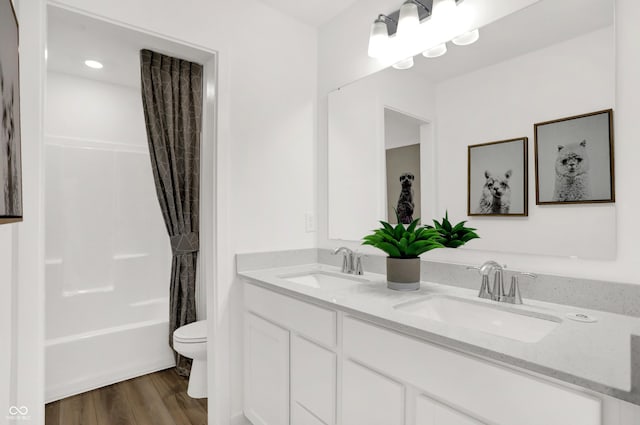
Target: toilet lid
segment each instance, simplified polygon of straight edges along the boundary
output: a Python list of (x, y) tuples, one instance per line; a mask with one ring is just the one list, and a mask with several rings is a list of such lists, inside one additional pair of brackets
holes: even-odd
[(194, 322), (176, 329), (173, 336), (176, 341), (184, 343), (188, 343), (207, 342), (207, 331), (206, 320), (202, 320), (200, 321)]

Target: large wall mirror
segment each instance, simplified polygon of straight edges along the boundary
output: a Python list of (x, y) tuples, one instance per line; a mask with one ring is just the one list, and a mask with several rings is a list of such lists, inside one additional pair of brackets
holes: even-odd
[[(358, 240), (376, 226), (379, 219), (395, 221), (394, 209), (400, 206), (402, 191), (409, 186), (414, 192), (415, 211), (425, 224), (448, 211), (453, 220), (468, 220), (483, 237), (463, 249), (472, 249), (611, 260), (616, 254), (616, 204), (535, 205), (534, 124), (615, 107), (615, 69), (614, 0), (540, 0), (532, 5), (481, 28), (479, 41), (469, 46), (450, 46), (447, 55), (433, 59), (417, 56), (415, 66), (409, 70), (386, 69), (345, 86), (329, 94), (328, 162), (329, 239)], [(529, 207), (527, 216), (467, 216), (468, 146), (528, 137), (528, 188), (525, 194)], [(405, 171), (413, 175), (411, 185), (401, 178)]]

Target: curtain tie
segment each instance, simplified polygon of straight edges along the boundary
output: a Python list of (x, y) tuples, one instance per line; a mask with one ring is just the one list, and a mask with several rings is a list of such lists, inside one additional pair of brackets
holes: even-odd
[(195, 231), (190, 233), (180, 234), (170, 237), (171, 246), (174, 257), (175, 256), (196, 252), (199, 250), (199, 235)]

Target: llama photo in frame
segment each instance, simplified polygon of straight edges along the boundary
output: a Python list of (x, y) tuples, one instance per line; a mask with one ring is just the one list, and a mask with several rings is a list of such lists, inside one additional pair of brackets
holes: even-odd
[(18, 24), (11, 0), (0, 0), (0, 224), (22, 221), (21, 141), (20, 122), (20, 99), (19, 70), (18, 35)]
[(554, 204), (606, 203), (615, 202), (613, 146), (613, 111), (609, 109), (535, 124), (536, 201), (537, 205)]
[(469, 216), (528, 216), (528, 210), (528, 137), (512, 139), (468, 146), (468, 205), (467, 212)]

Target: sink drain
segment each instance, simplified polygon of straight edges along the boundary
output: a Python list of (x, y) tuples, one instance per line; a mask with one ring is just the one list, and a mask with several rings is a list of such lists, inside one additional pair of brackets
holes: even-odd
[(566, 316), (568, 318), (575, 321), (587, 323), (592, 323), (597, 322), (598, 319), (596, 317), (583, 313), (567, 313)]

